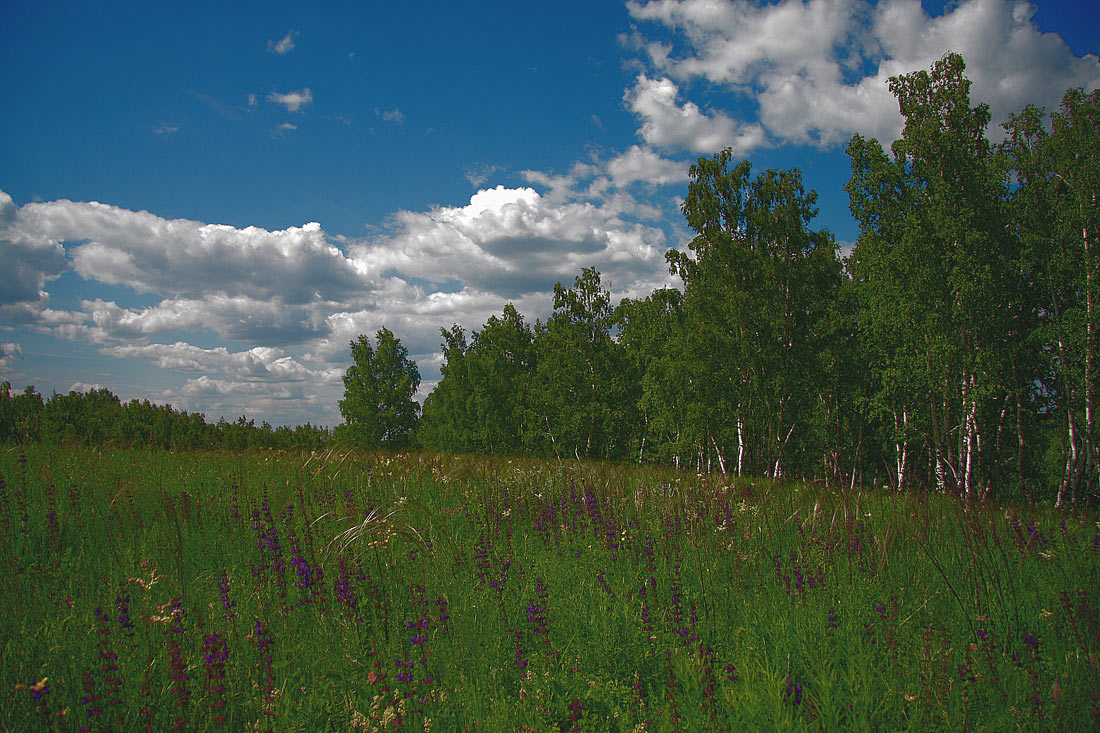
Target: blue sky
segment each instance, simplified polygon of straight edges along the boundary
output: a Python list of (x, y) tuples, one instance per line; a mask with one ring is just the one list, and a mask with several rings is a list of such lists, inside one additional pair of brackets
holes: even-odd
[(318, 9), (283, 3), (57, 3), (0, 3), (0, 67), (5, 79), (5, 113), (0, 116), (0, 261), (10, 274), (0, 282), (0, 378), (48, 393), (97, 386), (230, 420), (241, 414), (278, 424), (335, 423), (350, 338), (388, 326), (410, 348), (429, 391), (439, 376), (439, 329), (457, 322), (474, 330), (510, 301), (533, 321), (549, 312), (552, 287), (594, 264), (610, 282), (614, 300), (672, 283), (662, 254), (691, 239), (677, 210), (691, 161), (728, 145), (760, 170), (797, 166), (820, 196), (818, 221), (847, 246), (856, 236), (843, 188), (849, 170), (843, 147), (854, 132), (891, 141), (901, 122), (884, 80), (929, 65), (951, 49), (965, 55), (974, 99), (990, 103), (995, 125), (1028, 102), (1055, 108), (1066, 88), (1100, 86), (1100, 12), (1094, 0), (1067, 2), (794, 0), (779, 3), (678, 1), (634, 2), (328, 4)]

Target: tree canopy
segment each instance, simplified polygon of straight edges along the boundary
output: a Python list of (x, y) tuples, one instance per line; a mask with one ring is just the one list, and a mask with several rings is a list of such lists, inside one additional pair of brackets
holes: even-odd
[(416, 364), (409, 358), (407, 350), (392, 332), (383, 326), (376, 334), (376, 345), (372, 346), (367, 336), (361, 335), (350, 343), (352, 361), (343, 378), (345, 393), (338, 406), (345, 421), (337, 430), (337, 437), (350, 440), (366, 446), (400, 448), (408, 445), (419, 418), (420, 406), (413, 398), (420, 384), (420, 376)]

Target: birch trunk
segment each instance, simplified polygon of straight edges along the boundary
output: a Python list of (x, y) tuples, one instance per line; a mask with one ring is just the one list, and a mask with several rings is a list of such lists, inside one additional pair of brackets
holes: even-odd
[(741, 477), (743, 473), (743, 463), (745, 447), (744, 436), (744, 426), (742, 418), (738, 415), (737, 422), (738, 450), (737, 465), (737, 476)]
[(712, 435), (712, 442), (719, 464), (721, 474), (726, 474), (727, 472), (726, 466), (723, 454), (721, 449)]
[(976, 437), (977, 433), (977, 400), (973, 397), (974, 375), (964, 372), (962, 382), (962, 400), (964, 412), (964, 433), (963, 456), (964, 463), (963, 492), (966, 499), (970, 499), (972, 495), (972, 483), (975, 470)]
[(1086, 331), (1084, 377), (1084, 399), (1085, 420), (1083, 442), (1085, 453), (1086, 490), (1088, 485), (1092, 480), (1095, 456), (1093, 441), (1094, 437), (1093, 412), (1093, 381), (1092, 372), (1095, 353), (1093, 318), (1093, 275), (1094, 265), (1090, 260), (1090, 244), (1087, 227), (1082, 227), (1082, 234), (1084, 246), (1086, 317)]
[(907, 464), (908, 450), (907, 430), (908, 428), (908, 409), (903, 407), (900, 427), (896, 410), (894, 413), (894, 422), (896, 431), (900, 429), (903, 433), (904, 437), (900, 443), (895, 443), (896, 459), (897, 491), (902, 492), (905, 486), (905, 480)]

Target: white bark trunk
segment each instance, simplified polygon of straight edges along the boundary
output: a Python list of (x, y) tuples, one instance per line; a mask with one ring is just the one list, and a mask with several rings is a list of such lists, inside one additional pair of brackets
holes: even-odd
[(738, 448), (737, 469), (737, 475), (738, 477), (742, 476), (743, 470), (743, 463), (745, 447), (744, 438), (744, 425), (740, 415), (737, 419)]
[(904, 490), (907, 465), (908, 443), (907, 437), (908, 419), (908, 409), (903, 407), (901, 420), (899, 425), (898, 416), (896, 410), (894, 414), (895, 430), (900, 430), (904, 433), (901, 441), (895, 444), (896, 458), (897, 492), (900, 492)]
[(716, 441), (712, 435), (712, 443), (717, 457), (719, 462), (720, 470), (723, 475), (727, 473), (726, 465), (722, 451)]

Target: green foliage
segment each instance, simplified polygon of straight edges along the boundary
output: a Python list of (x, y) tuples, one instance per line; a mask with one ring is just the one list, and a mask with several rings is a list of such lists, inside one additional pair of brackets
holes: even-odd
[(539, 454), (579, 458), (618, 458), (624, 454), (628, 446), (627, 433), (634, 407), (628, 399), (629, 385), (620, 367), (621, 352), (612, 338), (613, 314), (609, 292), (604, 289), (599, 272), (594, 268), (584, 268), (571, 289), (555, 285), (553, 313), (545, 324), (535, 324), (536, 367), (531, 380), (530, 440)]
[(768, 171), (751, 180), (747, 161), (730, 170), (731, 151), (726, 150), (710, 159), (701, 159), (691, 168), (691, 181), (682, 211), (698, 235), (689, 246), (695, 257), (673, 250), (668, 255), (670, 267), (684, 282), (684, 322), (676, 367), (689, 376), (688, 407), (677, 433), (689, 437), (690, 450), (710, 465), (711, 454), (724, 469), (732, 462), (737, 471), (780, 477), (791, 464), (797, 473), (807, 472), (808, 466), (797, 464), (811, 436), (805, 431), (831, 375), (813, 362), (824, 343), (826, 322), (840, 283), (841, 266), (831, 234), (809, 229), (817, 196), (803, 188), (799, 170)]
[(415, 363), (408, 356), (408, 351), (390, 331), (383, 326), (376, 334), (376, 347), (372, 347), (369, 339), (363, 334), (350, 343), (352, 361), (343, 378), (345, 393), (338, 406), (346, 422), (336, 430), (336, 438), (366, 446), (399, 448), (408, 445), (418, 420), (420, 407), (413, 397), (420, 384), (420, 375)]
[(1057, 488), (1057, 501), (1075, 501), (1079, 493), (1094, 491), (1100, 482), (1100, 446), (1095, 427), (1098, 387), (1097, 359), (1098, 307), (1100, 299), (1100, 157), (1100, 91), (1068, 90), (1059, 109), (1051, 117), (1049, 130), (1044, 126), (1045, 112), (1030, 106), (1005, 125), (1007, 135), (1001, 150), (1019, 183), (1012, 193), (1013, 222), (1023, 245), (1022, 269), (1036, 286), (1029, 295), (1036, 322), (1032, 337), (1036, 351), (1034, 368), (1042, 386), (1042, 413), (1046, 429), (1058, 433), (1049, 441), (1054, 447), (1046, 483)]
[(467, 343), (465, 330), (456, 323), (450, 330), (442, 329), (444, 363), (440, 385), (426, 398), (419, 437), (423, 444), (437, 449), (455, 452), (518, 455), (523, 451), (530, 376), (535, 364), (534, 335), (512, 304), (507, 304), (500, 317), (491, 316), (481, 331), (472, 333), (471, 343)]
[(222, 419), (215, 423), (207, 423), (202, 414), (174, 410), (171, 405), (155, 405), (146, 400), (123, 403), (107, 389), (101, 389), (52, 395), (47, 401), (30, 385), (22, 393), (13, 395), (9, 383), (0, 384), (0, 445), (38, 443), (90, 446), (113, 446), (148, 447), (169, 450), (230, 449), (318, 450), (331, 438), (328, 430), (308, 423), (294, 427), (282, 426), (275, 428), (266, 422), (259, 426), (242, 415), (233, 424)]

